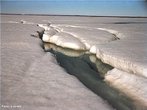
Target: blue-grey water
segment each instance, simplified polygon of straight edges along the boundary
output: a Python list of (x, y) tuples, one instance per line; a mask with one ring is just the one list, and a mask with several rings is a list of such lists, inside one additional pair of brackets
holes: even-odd
[(69, 15), (87, 15), (106, 16), (147, 16), (147, 1), (145, 0), (33, 0), (2, 0), (1, 3), (1, 13), (10, 13), (29, 14), (50, 14)]

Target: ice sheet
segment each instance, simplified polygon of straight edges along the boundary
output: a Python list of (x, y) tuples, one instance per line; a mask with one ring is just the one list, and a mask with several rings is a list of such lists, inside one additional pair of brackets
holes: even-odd
[[(32, 33), (37, 33), (36, 31), (43, 32), (43, 28), (37, 27), (37, 23), (35, 24), (10, 23), (6, 20), (12, 20), (10, 21), (16, 20), (20, 21), (22, 16), (16, 16), (10, 15), (12, 16), (2, 16), (1, 41), (1, 99), (1, 104), (8, 107), (7, 109), (12, 106), (17, 106), (22, 107), (19, 109), (26, 110), (32, 110), (36, 109), (41, 110), (71, 110), (69, 109), (76, 110), (90, 110), (88, 109), (96, 110), (100, 108), (104, 110), (110, 110), (112, 109), (106, 102), (89, 90), (74, 77), (66, 73), (64, 69), (59, 66), (55, 59), (53, 55), (49, 53), (45, 53), (41, 47), (43, 42), (39, 39), (31, 36)], [(23, 18), (24, 20), (33, 19), (30, 17), (28, 16)], [(36, 17), (32, 20), (40, 20), (40, 17)]]
[[(130, 18), (96, 17), (80, 17), (58, 16), (36, 16), (14, 15), (2, 15), (1, 25), (2, 39), (1, 45), (2, 69), (2, 92), (3, 98), (2, 102), (8, 102), (8, 104), (21, 104), (26, 106), (29, 110), (36, 108), (44, 109), (48, 109), (48, 103), (52, 110), (56, 110), (61, 108), (66, 109), (72, 108), (76, 110), (95, 109), (99, 108), (106, 109), (112, 109), (104, 101), (85, 88), (78, 80), (66, 74), (66, 73), (57, 63), (51, 54), (45, 54), (41, 47), (42, 43), (39, 39), (29, 36), (32, 34), (36, 34), (36, 31), (42, 32), (44, 27), (46, 29), (45, 33), (47, 36), (47, 30), (50, 30), (49, 24), (59, 31), (53, 35), (51, 33), (52, 42), (59, 45), (67, 48), (78, 49), (90, 49), (90, 52), (95, 53), (99, 59), (108, 64), (120, 70), (121, 71), (113, 71), (109, 73), (112, 79), (115, 79), (111, 83), (118, 81), (114, 78), (121, 73), (122, 75), (119, 80), (118, 79), (120, 85), (112, 85), (120, 90), (120, 91), (128, 93), (129, 91), (133, 91), (134, 93), (128, 95), (140, 95), (136, 102), (146, 103), (146, 91), (147, 63), (147, 33), (147, 18)], [(124, 88), (122, 85), (124, 80), (129, 82), (125, 85), (132, 88), (125, 91), (121, 90)], [(42, 24), (43, 28), (37, 27), (37, 24)], [(121, 39), (113, 40), (114, 36)], [(142, 92), (135, 90), (139, 88)], [(135, 89), (131, 86), (136, 85)], [(32, 101), (28, 100), (31, 96)], [(58, 73), (62, 74), (60, 78)], [(65, 86), (70, 83), (72, 85)], [(77, 86), (76, 90), (73, 86)], [(70, 86), (71, 88), (68, 92), (69, 87)], [(77, 102), (74, 101), (78, 98)], [(21, 22), (22, 20), (27, 22)], [(51, 89), (47, 88), (51, 86)], [(137, 96), (133, 97), (137, 99)], [(108, 75), (106, 78), (108, 79)], [(61, 91), (60, 93), (57, 91)], [(45, 92), (44, 94), (43, 89)]]
[(115, 40), (115, 36), (112, 34), (108, 32), (98, 29), (87, 27), (80, 26), (66, 25), (61, 25), (60, 27), (60, 25), (56, 27), (61, 28), (59, 29), (63, 31), (61, 32), (67, 32), (71, 34), (79, 39), (85, 44), (87, 49), (88, 49), (92, 48), (90, 47), (97, 44), (104, 44)]
[[(133, 38), (123, 39), (119, 41), (108, 43), (110, 44), (103, 45), (99, 45), (95, 46), (91, 49), (91, 53), (92, 51), (96, 51), (96, 56), (102, 60), (104, 62), (122, 70), (127, 72), (132, 73), (146, 77), (147, 77), (147, 70), (146, 72), (147, 64), (147, 50), (145, 49), (147, 42), (147, 36), (145, 35), (139, 36), (139, 34), (134, 34), (137, 36)], [(137, 37), (138, 36), (140, 37)]]
[(143, 76), (143, 77), (147, 77), (147, 69), (146, 71), (147, 66), (147, 62), (146, 58), (147, 54), (147, 50), (145, 49), (147, 46), (147, 37), (146, 33), (147, 29), (146, 21), (144, 25), (143, 22), (139, 22), (135, 21), (137, 22), (127, 22), (123, 24), (123, 21), (122, 24), (116, 21), (116, 24), (98, 24), (93, 26), (95, 27), (89, 26), (84, 26), (80, 24), (74, 25), (65, 24), (61, 24), (51, 25), (57, 27), (63, 32), (67, 32), (71, 34), (81, 40), (85, 45), (87, 49), (90, 49), (90, 52), (96, 54), (98, 58), (102, 60), (103, 62), (127, 72), (132, 73)]

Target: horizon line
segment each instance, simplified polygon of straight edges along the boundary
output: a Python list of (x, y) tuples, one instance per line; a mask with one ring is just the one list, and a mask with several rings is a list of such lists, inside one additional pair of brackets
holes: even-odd
[(128, 16), (121, 15), (123, 16), (119, 15), (111, 15), (113, 16), (107, 15), (103, 16), (99, 15), (68, 15), (64, 14), (66, 15), (62, 14), (28, 14), (14, 13), (0, 13), (0, 15), (26, 15), (39, 16), (71, 16), (84, 17), (115, 17), (128, 18), (147, 18), (147, 16), (129, 16), (127, 15)]

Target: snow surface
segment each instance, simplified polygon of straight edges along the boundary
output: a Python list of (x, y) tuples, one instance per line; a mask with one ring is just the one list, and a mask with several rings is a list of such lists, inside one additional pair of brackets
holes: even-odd
[[(41, 48), (42, 42), (40, 39), (31, 36), (31, 34), (38, 31), (41, 32), (45, 30), (37, 26), (37, 22), (39, 23), (44, 21), (39, 21), (45, 17), (35, 16), (36, 17), (26, 16), (2, 15), (1, 27), (1, 109), (12, 109), (11, 106), (18, 106), (22, 108), (15, 108), (13, 109), (30, 110), (61, 110), (96, 110), (99, 108), (103, 110), (112, 110), (111, 106), (108, 105), (106, 101), (103, 100), (88, 89), (78, 80), (74, 77), (66, 73), (64, 69), (59, 66), (52, 54), (44, 52), (45, 51)], [(29, 22), (34, 22), (34, 24), (10, 23), (8, 21), (13, 21), (20, 22), (22, 19)], [(4, 108), (5, 105), (8, 108)], [(68, 33), (67, 36), (68, 38)]]
[(85, 50), (86, 48), (84, 44), (78, 39), (70, 34), (65, 32), (60, 32), (54, 35), (49, 38), (49, 42), (52, 43), (56, 44), (57, 46), (61, 46), (61, 47), (73, 49), (78, 50)]
[(105, 81), (111, 85), (112, 86), (118, 89), (122, 92), (126, 94), (128, 96), (132, 98), (134, 103), (135, 103), (136, 106), (140, 106), (141, 108), (139, 109), (144, 110), (147, 108), (147, 99), (146, 101), (147, 97), (147, 90), (146, 86), (147, 82), (146, 78), (135, 76), (137, 75), (126, 73), (128, 72), (124, 72), (115, 68), (114, 69), (108, 72), (105, 77)]
[[(132, 27), (132, 24), (128, 25), (125, 30), (122, 24), (122, 26), (118, 25), (113, 26), (112, 24), (111, 28), (109, 23), (108, 28), (104, 25), (101, 27), (98, 26), (93, 28), (92, 27), (82, 26), (76, 26), (67, 24), (63, 24), (61, 25), (51, 25), (54, 27), (60, 29), (61, 32), (70, 33), (68, 34), (72, 35), (70, 39), (74, 37), (78, 38), (86, 47), (87, 50), (90, 50), (90, 52), (96, 54), (96, 56), (100, 59), (105, 63), (112, 65), (112, 66), (127, 72), (132, 73), (143, 76), (143, 77), (147, 77), (147, 69), (146, 71), (147, 65), (147, 51), (145, 48), (147, 45), (147, 39), (146, 30), (147, 26), (145, 23), (144, 25), (140, 24), (140, 26), (134, 24), (133, 23), (134, 27)], [(60, 40), (62, 38), (62, 40), (57, 41), (58, 37), (55, 35), (55, 40), (52, 40), (52, 43), (56, 44), (56, 45), (68, 48), (68, 47), (74, 49), (81, 49), (74, 46), (79, 44), (75, 42), (73, 46), (69, 45), (65, 39), (67, 38), (62, 36), (66, 36), (67, 35), (60, 36)], [(46, 40), (50, 38), (45, 36)], [(62, 44), (66, 44), (66, 46), (64, 45)], [(46, 35), (47, 34), (43, 35), (46, 36)]]
[(90, 50), (91, 46), (98, 44), (102, 44), (107, 43), (111, 41), (115, 40), (115, 39), (114, 35), (111, 34), (105, 31), (98, 29), (91, 28), (87, 27), (67, 25), (68, 26), (64, 25), (60, 26), (59, 24), (58, 28), (60, 28), (63, 32), (67, 32), (71, 34), (81, 40), (85, 45), (88, 50), (89, 48)]
[[(147, 77), (147, 69), (146, 71), (147, 65), (147, 49), (145, 49), (147, 46), (147, 34), (146, 36), (147, 29), (146, 18), (114, 18), (114, 21), (110, 18), (105, 18), (103, 22), (101, 18), (102, 23), (93, 24), (93, 22), (98, 22), (94, 19), (95, 20), (82, 21), (86, 18), (80, 18), (78, 19), (82, 19), (80, 23), (79, 20), (75, 25), (67, 23), (61, 20), (60, 22), (62, 23), (58, 24), (52, 24), (50, 25), (54, 26), (64, 32), (67, 32), (71, 34), (76, 37), (84, 43), (86, 47), (86, 49), (90, 49), (90, 52), (96, 54), (96, 56), (104, 62), (112, 66), (124, 71), (135, 74), (145, 77)], [(104, 21), (107, 20), (109, 21)]]
[[(55, 30), (54, 28), (50, 27), (47, 30), (45, 30), (42, 39), (44, 42), (50, 42), (50, 37), (54, 35), (59, 31)], [(45, 28), (44, 29), (45, 29)]]
[[(40, 108), (45, 106), (47, 108), (41, 108), (44, 109), (48, 108), (48, 100), (50, 105), (49, 107), (53, 107), (53, 110), (61, 108), (66, 109), (72, 108), (76, 109), (96, 109), (102, 107), (102, 109), (107, 109), (111, 108), (104, 104), (104, 103), (101, 99), (99, 104), (99, 97), (97, 97), (91, 92), (88, 90), (75, 79), (73, 82), (63, 82), (72, 77), (68, 74), (66, 80), (62, 78), (57, 79), (59, 73), (67, 73), (58, 66), (55, 60), (51, 54), (46, 55), (40, 47), (41, 43), (39, 39), (29, 36), (37, 31), (45, 31), (43, 38), (44, 41), (53, 43), (57, 45), (62, 47), (69, 48), (77, 50), (89, 50), (89, 52), (96, 54), (97, 58), (101, 59), (103, 62), (108, 64), (116, 68), (108, 73), (108, 77), (106, 74), (106, 81), (110, 82), (112, 86), (127, 94), (133, 99), (139, 104), (143, 104), (143, 106), (146, 106), (146, 93), (147, 61), (147, 33), (147, 18), (130, 18), (96, 17), (81, 17), (59, 16), (44, 16), (6, 15), (2, 15), (1, 25), (2, 27), (2, 56), (2, 79), (8, 79), (6, 80), (2, 80), (2, 92), (3, 98), (2, 102), (10, 101), (9, 103), (15, 102), (25, 104), (27, 108), (30, 102), (33, 105), (37, 104)], [(46, 87), (51, 87), (50, 84), (53, 84), (52, 79), (62, 80), (61, 82), (55, 81), (56, 82), (53, 87), (53, 91)], [(40, 93), (44, 90), (53, 95), (47, 96), (46, 95), (40, 96)], [(71, 84), (71, 90), (70, 92), (64, 92), (69, 89), (63, 89), (67, 84)], [(39, 75), (38, 78), (30, 77), (28, 74), (32, 74)], [(79, 89), (75, 88), (73, 90), (72, 85), (76, 82), (78, 86)], [(118, 79), (118, 84), (114, 84), (117, 80), (116, 75), (121, 75)], [(82, 94), (85, 93), (83, 97), (79, 98), (79, 90)], [(89, 91), (89, 92), (82, 92), (79, 88), (84, 88), (84, 91)], [(76, 95), (78, 97), (78, 102), (70, 103), (76, 100)], [(43, 80), (47, 80), (51, 79), (51, 82), (43, 82)], [(26, 101), (31, 97), (33, 101), (29, 100), (29, 102)], [(36, 27), (37, 23), (42, 28)], [(23, 87), (23, 92), (19, 90)], [(25, 95), (25, 90), (29, 91)], [(27, 74), (26, 70), (30, 70)], [(50, 65), (55, 65), (51, 68)], [(50, 61), (47, 59), (54, 59)], [(54, 75), (57, 77), (50, 77)], [(132, 89), (125, 89), (129, 87)], [(39, 87), (43, 88), (38, 90)], [(34, 67), (31, 67), (33, 63)], [(42, 72), (43, 69), (46, 72)], [(43, 78), (39, 80), (39, 77)], [(125, 80), (128, 83), (124, 83)], [(19, 83), (20, 87), (17, 87)], [(70, 94), (72, 90), (73, 94)], [(91, 94), (90, 96), (86, 94)], [(71, 97), (69, 100), (69, 95)], [(65, 102), (67, 104), (64, 106)], [(49, 77), (46, 76), (49, 74)], [(62, 101), (59, 99), (63, 99)], [(35, 82), (40, 81), (37, 83)], [(34, 108), (35, 106), (31, 107)]]
[[(112, 42), (108, 44), (102, 45), (97, 45), (91, 48), (91, 52), (96, 53), (96, 56), (102, 60), (102, 61), (119, 69), (127, 72), (132, 73), (143, 76), (143, 77), (147, 77), (147, 70), (146, 72), (147, 64), (147, 50), (145, 49), (147, 42), (146, 37), (147, 39), (147, 36), (145, 35), (140, 36), (136, 34), (134, 37), (134, 38), (123, 39), (119, 41), (115, 42)], [(135, 37), (136, 35), (136, 39)], [(137, 37), (138, 36), (140, 37)]]
[[(99, 18), (95, 17), (93, 18), (83, 17), (71, 18), (65, 17), (65, 19), (59, 19), (57, 16), (56, 19), (50, 19), (52, 22), (51, 26), (52, 26), (59, 29), (60, 31), (69, 33), (80, 40), (86, 47), (86, 49), (89, 49), (89, 52), (96, 54), (97, 58), (101, 59), (102, 61), (103, 62), (117, 68), (107, 73), (109, 74), (105, 76), (106, 80), (105, 81), (110, 83), (111, 86), (118, 89), (120, 91), (124, 93), (132, 99), (133, 99), (136, 104), (136, 107), (140, 107), (137, 109), (141, 109), (144, 110), (147, 108), (146, 93), (147, 93), (146, 89), (147, 65), (147, 33), (146, 35), (147, 29), (147, 18)], [(120, 76), (117, 78), (115, 77)]]

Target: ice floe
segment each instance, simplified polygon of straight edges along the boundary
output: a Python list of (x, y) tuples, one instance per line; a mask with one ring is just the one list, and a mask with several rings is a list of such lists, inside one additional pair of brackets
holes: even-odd
[(83, 42), (86, 46), (87, 50), (88, 49), (92, 48), (90, 47), (97, 44), (102, 44), (110, 42), (116, 40), (116, 38), (112, 33), (98, 29), (94, 28), (80, 26), (68, 25), (56, 25), (56, 27), (61, 28), (59, 29), (63, 31), (61, 32), (66, 32), (71, 34), (81, 40), (81, 42)]
[(60, 32), (50, 37), (50, 43), (54, 43), (55, 44), (62, 47), (67, 48), (78, 50), (85, 50), (86, 48), (84, 44), (77, 38), (68, 33), (62, 32)]
[[(147, 38), (145, 34), (143, 34), (144, 30), (142, 33), (138, 33), (140, 32), (140, 28), (136, 28), (139, 30), (137, 31), (135, 27), (135, 33), (128, 33), (133, 31), (132, 27), (128, 26), (126, 30), (120, 26), (117, 27), (121, 27), (117, 29), (114, 25), (114, 27), (112, 26), (107, 28), (104, 26), (96, 28), (98, 27), (91, 28), (93, 27), (78, 26), (65, 24), (62, 25), (51, 25), (55, 28), (57, 28), (61, 31), (59, 32), (63, 32), (67, 33), (76, 38), (82, 43), (86, 46), (86, 50), (88, 50), (92, 53), (96, 54), (97, 57), (103, 61), (103, 62), (113, 66), (127, 72), (132, 73), (133, 73), (147, 77), (146, 72), (146, 66), (141, 64), (144, 64), (146, 58), (142, 59), (143, 55), (144, 52), (144, 56), (146, 52), (145, 49), (141, 49), (141, 47), (145, 47), (146, 38)], [(56, 35), (55, 40), (53, 38), (51, 42), (61, 46), (64, 47), (68, 48), (68, 44), (66, 40), (66, 46), (60, 43), (62, 42), (59, 41), (57, 42), (58, 37)], [(50, 37), (46, 34), (44, 34), (44, 38), (43, 41), (48, 41)], [(63, 42), (64, 37), (63, 33), (62, 36), (62, 40)], [(73, 48), (75, 46), (72, 46), (72, 50)], [(70, 49), (71, 47), (71, 46), (69, 47)], [(61, 35), (60, 38), (61, 40)], [(114, 42), (111, 41), (116, 41)]]
[(44, 31), (44, 33), (42, 39), (44, 42), (50, 42), (50, 37), (56, 34), (58, 31), (53, 28), (50, 27), (48, 30)]
[(92, 47), (90, 51), (90, 52), (95, 53), (96, 53), (96, 56), (104, 62), (108, 64), (113, 66), (114, 67), (119, 68), (119, 69), (127, 72), (132, 73), (146, 77), (147, 77), (146, 70), (147, 67), (145, 63), (146, 61), (146, 54), (147, 52), (145, 48), (146, 40), (143, 41), (143, 42), (140, 40), (134, 42), (126, 40), (120, 40), (120, 41), (107, 44), (103, 45), (97, 45)]

